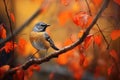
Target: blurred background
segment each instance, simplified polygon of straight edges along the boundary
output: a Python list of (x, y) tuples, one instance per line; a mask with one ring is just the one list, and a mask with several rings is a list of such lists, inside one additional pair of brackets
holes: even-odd
[[(11, 18), (13, 19), (12, 25), (13, 31), (20, 27), (23, 24), (39, 9), (41, 9), (42, 10), (37, 17), (30, 22), (20, 33), (15, 36), (15, 40), (18, 45), (16, 45), (20, 48), (15, 48), (15, 58), (14, 60), (15, 64), (13, 65), (19, 65), (25, 62), (29, 56), (30, 56), (37, 50), (32, 47), (32, 46), (29, 39), (29, 35), (32, 30), (32, 29), (36, 23), (40, 22), (44, 22), (51, 25), (47, 30), (48, 33), (51, 37), (55, 43), (58, 48), (63, 48), (66, 46), (71, 44), (80, 38), (80, 37), (90, 23), (91, 21), (86, 20), (85, 15), (88, 19), (92, 20), (101, 6), (102, 2), (102, 0), (6, 0), (8, 11), (12, 16)], [(40, 67), (40, 71), (34, 71), (34, 73), (30, 76), (25, 77), (25, 80), (116, 80), (120, 79), (119, 70), (117, 73), (117, 68), (114, 64), (113, 65), (114, 61), (110, 56), (109, 52), (113, 49), (117, 51), (119, 58), (120, 56), (120, 39), (115, 40), (111, 40), (110, 34), (113, 29), (120, 29), (120, 17), (119, 19), (120, 14), (119, 9), (120, 11), (120, 6), (111, 0), (108, 6), (99, 19), (92, 29), (90, 33), (90, 38), (88, 42), (84, 42), (80, 45), (74, 49), (67, 52), (61, 55), (56, 59), (52, 59), (52, 60), (46, 63), (41, 64)], [(5, 28), (7, 32), (7, 35), (9, 35), (10, 31), (8, 19), (6, 15), (5, 8), (3, 1), (4, 0), (0, 0), (0, 24), (3, 23), (5, 24)], [(1, 52), (2, 56), (7, 56), (6, 58), (4, 57), (4, 59), (10, 61), (9, 57), (13, 54), (2, 54), (5, 52)], [(0, 57), (1, 61), (2, 61), (1, 65), (4, 65), (8, 63), (6, 61), (5, 63), (2, 57)], [(47, 55), (50, 55), (54, 50), (50, 48)], [(95, 35), (97, 38), (98, 44), (95, 44), (94, 39)], [(34, 57), (38, 58), (41, 56), (37, 53)], [(85, 43), (88, 45), (85, 49), (84, 45)], [(111, 68), (115, 68), (112, 71)], [(106, 45), (107, 43), (111, 45)], [(12, 63), (10, 62), (9, 62), (10, 65)], [(109, 49), (105, 48), (109, 47)], [(119, 66), (119, 62), (118, 65), (116, 66)], [(91, 37), (92, 34), (93, 37)], [(29, 70), (28, 73), (30, 73)], [(90, 7), (90, 12), (89, 10)]]

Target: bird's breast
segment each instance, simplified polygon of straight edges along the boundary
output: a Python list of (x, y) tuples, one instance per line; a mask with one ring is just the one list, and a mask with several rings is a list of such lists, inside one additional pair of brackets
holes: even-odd
[(50, 46), (49, 42), (45, 39), (45, 35), (44, 37), (45, 32), (36, 32), (32, 31), (30, 35), (30, 40), (33, 46), (37, 49), (41, 50), (48, 49)]

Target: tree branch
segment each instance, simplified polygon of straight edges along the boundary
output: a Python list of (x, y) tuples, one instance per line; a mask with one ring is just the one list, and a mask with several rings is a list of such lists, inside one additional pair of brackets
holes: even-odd
[(82, 37), (72, 44), (61, 49), (62, 50), (56, 51), (54, 52), (44, 58), (40, 59), (31, 59), (26, 62), (18, 67), (13, 68), (6, 72), (6, 75), (15, 73), (18, 69), (22, 69), (25, 70), (31, 66), (31, 65), (36, 64), (40, 64), (46, 62), (48, 62), (50, 59), (58, 57), (59, 55), (64, 53), (74, 48), (80, 44), (82, 43), (89, 33), (91, 29), (94, 25), (100, 16), (101, 14), (107, 6), (110, 0), (104, 0), (104, 1), (101, 8), (100, 9), (94, 18), (92, 22), (89, 26), (84, 33)]
[[(5, 9), (8, 19), (10, 27), (11, 37), (13, 41), (14, 42), (13, 32), (11, 20), (8, 12), (7, 5), (5, 0), (3, 0), (5, 8)], [(14, 47), (14, 43), (13, 44), (13, 49)]]
[(106, 38), (105, 37), (105, 36), (97, 23), (96, 24), (98, 29), (103, 37), (104, 41), (105, 40), (107, 46), (107, 50), (109, 48), (109, 44)]

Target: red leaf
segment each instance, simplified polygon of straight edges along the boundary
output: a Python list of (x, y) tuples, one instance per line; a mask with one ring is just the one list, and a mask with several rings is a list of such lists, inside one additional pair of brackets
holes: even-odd
[[(14, 42), (10, 41), (8, 42), (7, 42), (3, 48), (4, 50), (5, 48), (6, 53), (8, 53), (13, 50), (13, 43)], [(16, 48), (18, 46), (14, 43), (14, 48)]]
[(116, 51), (112, 49), (110, 52), (110, 55), (117, 61), (119, 61), (119, 59)]
[(89, 46), (92, 40), (92, 36), (94, 35), (88, 35), (84, 41), (84, 47), (86, 50)]
[(13, 79), (16, 80), (23, 80), (24, 76), (25, 76), (24, 71), (25, 70), (20, 69), (15, 72), (17, 73), (13, 75)]
[(120, 5), (120, 0), (113, 0), (119, 5)]
[(78, 12), (80, 13), (76, 13), (73, 17), (74, 18), (72, 18), (74, 23), (78, 26), (83, 27), (81, 28), (86, 28), (91, 22), (92, 21), (92, 17), (90, 16), (85, 12)]
[(92, 0), (95, 6), (98, 7), (100, 6), (103, 0)]
[(3, 25), (4, 24), (0, 24), (0, 38), (1, 38), (5, 39), (6, 37), (6, 31)]
[(94, 35), (94, 40), (97, 45), (100, 46), (101, 42), (102, 42), (102, 38), (101, 35), (96, 35), (95, 37)]
[(120, 30), (114, 30), (112, 31), (110, 37), (111, 35), (112, 40), (115, 40), (120, 37)]
[(109, 67), (107, 71), (108, 75), (110, 76), (112, 72), (113, 66), (113, 65)]
[(83, 35), (84, 31), (82, 29), (78, 34), (78, 38), (81, 38)]
[(85, 59), (85, 55), (82, 53), (80, 53), (80, 65), (83, 65)]
[(67, 55), (66, 54), (62, 54), (57, 58), (57, 62), (61, 65), (63, 65), (67, 64), (68, 60)]
[(5, 65), (1, 67), (0, 68), (0, 78), (2, 78), (4, 76), (5, 72), (9, 70), (10, 66), (9, 65)]
[(15, 23), (15, 18), (13, 13), (10, 13), (10, 17), (13, 22)]
[(87, 58), (85, 58), (83, 65), (84, 68), (87, 68), (89, 66), (89, 62)]
[(25, 53), (27, 41), (23, 38), (19, 38), (18, 44), (18, 48), (17, 49), (19, 53)]
[(34, 70), (39, 71), (40, 71), (40, 66), (36, 64), (35, 64), (31, 66), (27, 69), (26, 74), (27, 78), (28, 78), (32, 77), (33, 73)]
[(71, 12), (69, 11), (64, 11), (60, 13), (59, 12), (58, 18), (61, 25), (64, 25), (70, 18)]

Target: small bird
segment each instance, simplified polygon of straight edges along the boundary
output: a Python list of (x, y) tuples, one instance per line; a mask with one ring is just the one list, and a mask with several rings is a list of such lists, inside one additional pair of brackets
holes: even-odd
[(33, 47), (37, 49), (37, 52), (32, 55), (32, 58), (39, 50), (41, 53), (45, 51), (45, 55), (50, 47), (51, 47), (55, 50), (59, 50), (55, 45), (53, 41), (50, 37), (46, 31), (46, 28), (49, 26), (51, 26), (43, 22), (40, 22), (36, 24), (33, 29), (31, 33), (30, 34), (30, 39), (31, 43), (33, 46)]

